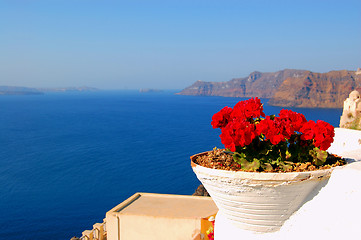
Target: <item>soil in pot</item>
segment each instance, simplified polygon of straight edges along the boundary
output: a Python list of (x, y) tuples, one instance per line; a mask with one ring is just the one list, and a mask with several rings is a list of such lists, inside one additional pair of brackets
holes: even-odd
[[(215, 169), (235, 171), (243, 171), (240, 165), (233, 160), (232, 154), (226, 153), (225, 149), (221, 149), (215, 148), (213, 150), (200, 155), (196, 158), (193, 161), (197, 164), (204, 167)], [(346, 161), (339, 156), (333, 154), (329, 154), (326, 161), (324, 165), (317, 166), (311, 162), (297, 163), (292, 163), (292, 169), (290, 169), (286, 172), (296, 172), (311, 171), (325, 169), (329, 169), (338, 166), (346, 165)], [(276, 167), (269, 171), (265, 170), (262, 172), (285, 172), (284, 170)]]

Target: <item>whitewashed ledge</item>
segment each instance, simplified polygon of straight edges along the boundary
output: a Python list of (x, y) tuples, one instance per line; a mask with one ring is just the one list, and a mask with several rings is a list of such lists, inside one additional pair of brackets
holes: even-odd
[(282, 240), (329, 239), (361, 239), (361, 131), (336, 128), (334, 142), (331, 146), (328, 151), (342, 156), (348, 158), (356, 160), (348, 165), (334, 170), (328, 183), (314, 198), (305, 204), (294, 214), (285, 223), (279, 232), (261, 234), (239, 229), (233, 226), (222, 214), (218, 213), (216, 217), (215, 226), (215, 240), (226, 240), (233, 239), (252, 240), (256, 239), (263, 240)]

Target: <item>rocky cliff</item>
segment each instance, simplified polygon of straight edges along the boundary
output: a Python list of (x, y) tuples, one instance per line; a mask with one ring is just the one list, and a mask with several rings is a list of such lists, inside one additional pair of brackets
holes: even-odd
[(313, 107), (342, 108), (344, 101), (352, 90), (357, 89), (361, 86), (361, 75), (356, 75), (354, 71), (349, 71), (343, 70), (341, 71), (333, 71), (326, 73), (318, 73), (308, 72), (303, 77), (297, 78), (287, 78), (281, 85), (270, 100), (269, 105), (282, 106)]
[(226, 82), (208, 82), (198, 81), (183, 90), (177, 94), (186, 95), (201, 95), (214, 96), (237, 97), (249, 97), (270, 98), (269, 104), (277, 106), (338, 108), (342, 107), (344, 101), (352, 90), (361, 87), (361, 75), (353, 71), (333, 71), (326, 73), (315, 73), (304, 70), (293, 70), (288, 69), (271, 73), (252, 72), (247, 78), (236, 78)]
[(183, 95), (201, 95), (214, 96), (237, 97), (252, 97), (257, 96), (261, 98), (269, 98), (273, 96), (275, 92), (283, 82), (286, 79), (290, 77), (299, 77), (303, 76), (308, 71), (300, 70), (293, 70), (287, 69), (285, 70), (276, 72), (268, 73), (255, 72), (251, 73), (248, 77), (242, 78), (235, 78), (229, 81), (225, 82), (208, 82), (198, 81), (189, 87), (183, 90), (178, 94)]

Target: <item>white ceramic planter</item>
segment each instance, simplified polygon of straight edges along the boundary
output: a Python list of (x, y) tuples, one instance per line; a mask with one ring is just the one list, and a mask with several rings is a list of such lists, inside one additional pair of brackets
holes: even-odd
[(198, 178), (207, 190), (222, 214), (239, 228), (261, 233), (272, 232), (278, 231), (286, 220), (306, 202), (312, 199), (327, 182), (333, 169), (302, 172), (280, 173), (272, 173), (232, 171), (220, 170), (207, 168), (197, 165), (192, 160), (204, 152), (191, 157), (191, 162), (192, 168)]

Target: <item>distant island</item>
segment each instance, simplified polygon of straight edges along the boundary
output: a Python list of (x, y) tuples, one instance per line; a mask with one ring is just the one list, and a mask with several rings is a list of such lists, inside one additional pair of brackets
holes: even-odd
[(156, 89), (146, 88), (143, 88), (139, 89), (139, 92), (142, 93), (152, 93), (157, 92), (161, 92), (164, 90)]
[(90, 92), (99, 91), (99, 89), (91, 87), (83, 86), (79, 87), (73, 87), (55, 88), (38, 88), (39, 91), (46, 92)]
[(76, 87), (56, 88), (30, 88), (26, 87), (6, 86), (0, 86), (0, 95), (41, 95), (47, 92), (84, 92), (95, 91), (99, 91), (98, 89), (90, 87), (82, 86), (84, 87)]
[(20, 87), (8, 86), (0, 86), (0, 95), (39, 95), (44, 94), (44, 93), (35, 88)]
[(235, 78), (225, 82), (210, 82), (198, 81), (176, 94), (183, 95), (217, 96), (232, 97), (239, 97), (246, 98), (250, 97), (269, 98), (268, 104), (275, 106), (292, 107), (315, 108), (342, 108), (343, 102), (351, 91), (357, 89), (361, 89), (361, 69), (354, 71), (343, 70), (337, 71), (332, 71), (325, 73), (317, 73), (305, 70), (300, 70), (286, 69), (281, 71), (264, 73), (258, 71), (251, 73), (248, 77), (240, 78)]

